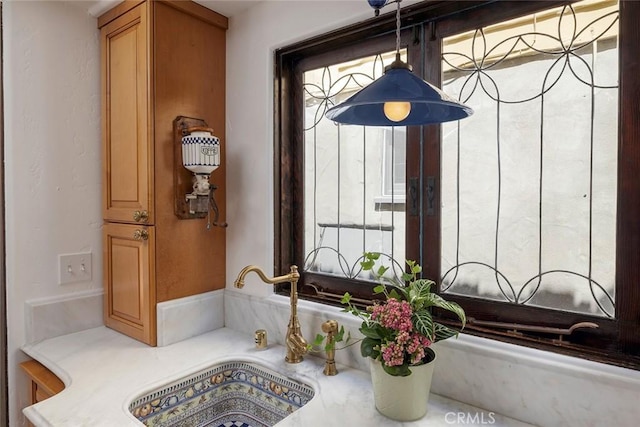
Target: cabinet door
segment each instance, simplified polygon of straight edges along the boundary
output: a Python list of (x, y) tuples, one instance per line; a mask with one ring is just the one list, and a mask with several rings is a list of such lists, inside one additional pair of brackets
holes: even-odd
[(104, 250), (104, 286), (105, 290), (104, 303), (104, 320), (106, 326), (151, 345), (156, 345), (156, 309), (154, 252), (155, 242), (155, 230), (153, 226), (148, 227), (128, 224), (106, 223), (103, 228)]
[[(151, 147), (152, 136), (149, 127), (150, 108), (151, 104), (149, 96), (150, 76), (149, 41), (147, 19), (147, 6), (144, 2), (101, 28), (103, 152), (103, 215), (106, 220), (122, 222), (144, 222), (153, 224), (152, 176), (153, 154)], [(146, 211), (147, 216), (137, 213)]]

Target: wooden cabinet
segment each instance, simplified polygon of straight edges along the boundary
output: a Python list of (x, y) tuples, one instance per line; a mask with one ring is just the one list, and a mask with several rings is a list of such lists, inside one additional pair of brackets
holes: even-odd
[(155, 303), (156, 299), (153, 273), (154, 269), (154, 262), (155, 228), (128, 224), (106, 223), (103, 228), (105, 293), (105, 325), (141, 341), (149, 343), (155, 342), (156, 338)]
[[(225, 288), (225, 233), (223, 228), (206, 229), (206, 219), (181, 220), (175, 214), (174, 165), (182, 160), (175, 155), (173, 121), (178, 116), (200, 118), (212, 127), (221, 144), (221, 166), (211, 175), (211, 182), (217, 186), (216, 197), (221, 216), (226, 219), (225, 198), (225, 37), (227, 18), (191, 1), (123, 1), (98, 19), (101, 34), (103, 178), (105, 325), (151, 345), (156, 344), (156, 303)], [(192, 190), (184, 187), (185, 194)]]
[(59, 378), (48, 369), (37, 361), (35, 360), (30, 360), (20, 364), (20, 366), (29, 379), (30, 401), (30, 405), (40, 402), (60, 392), (64, 389), (64, 384)]
[(103, 65), (102, 84), (105, 92), (102, 100), (103, 118), (103, 176), (105, 180), (103, 188), (103, 216), (106, 221), (134, 222), (133, 216), (136, 211), (148, 213), (148, 222), (153, 223), (153, 202), (151, 190), (153, 186), (153, 176), (151, 172), (153, 165), (151, 132), (148, 127), (150, 114), (149, 107), (149, 83), (150, 75), (147, 40), (148, 27), (147, 22), (147, 4), (141, 4), (101, 28), (101, 44)]

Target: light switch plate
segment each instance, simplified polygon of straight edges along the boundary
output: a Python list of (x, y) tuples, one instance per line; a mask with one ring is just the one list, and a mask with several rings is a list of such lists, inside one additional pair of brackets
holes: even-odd
[(64, 254), (59, 255), (59, 283), (60, 285), (72, 283), (92, 281), (92, 253), (88, 253)]

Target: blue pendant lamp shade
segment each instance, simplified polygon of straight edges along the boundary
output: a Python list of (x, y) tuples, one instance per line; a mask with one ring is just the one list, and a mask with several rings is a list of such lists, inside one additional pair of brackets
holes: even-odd
[[(463, 119), (473, 114), (473, 109), (453, 99), (436, 87), (421, 79), (412, 72), (410, 66), (400, 60), (398, 53), (394, 62), (386, 68), (384, 75), (340, 104), (331, 108), (326, 112), (326, 117), (338, 123), (369, 126), (393, 126), (426, 125)], [(391, 120), (385, 112), (385, 103), (410, 103), (410, 108), (405, 104), (409, 110), (408, 115), (403, 120)]]
[[(385, 68), (384, 75), (346, 100), (342, 103), (331, 108), (326, 113), (326, 117), (338, 123), (369, 126), (395, 126), (426, 125), (463, 119), (473, 114), (473, 110), (469, 107), (448, 96), (444, 92), (413, 74), (411, 66), (400, 60), (400, 0), (395, 0), (390, 3), (397, 3), (396, 20), (396, 57), (394, 62)], [(380, 8), (388, 4), (389, 0), (368, 0), (369, 5), (375, 9), (375, 15), (378, 16)]]
[(370, 6), (375, 9), (379, 9), (386, 5), (387, 1), (388, 0), (367, 0)]
[(387, 4), (387, 0), (368, 0), (369, 5), (375, 10), (375, 16), (379, 16), (380, 9), (386, 5)]

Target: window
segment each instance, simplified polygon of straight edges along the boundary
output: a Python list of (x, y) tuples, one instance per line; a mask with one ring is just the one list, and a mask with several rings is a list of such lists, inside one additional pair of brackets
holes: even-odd
[(476, 109), (476, 114), (463, 122), (442, 124), (441, 222), (442, 249), (441, 266), (442, 288), (444, 292), (607, 317), (614, 317), (618, 115), (618, 7), (616, 2), (584, 1), (527, 15), (493, 25), (443, 38), (443, 86), (447, 92), (457, 94)]
[(387, 204), (394, 203), (404, 204), (406, 191), (406, 131), (405, 127), (383, 128), (383, 148), (381, 179), (382, 177), (381, 193), (379, 197), (375, 197), (374, 200), (379, 209), (384, 209)]
[[(424, 276), (437, 280), (446, 297), (460, 303), (474, 320), (466, 329), (470, 333), (626, 366), (640, 367), (639, 296), (636, 283), (640, 273), (640, 179), (640, 121), (635, 94), (640, 90), (636, 58), (640, 42), (629, 35), (640, 15), (640, 4), (605, 0), (585, 0), (576, 2), (474, 2), (425, 2), (403, 9), (402, 50), (415, 72), (476, 109), (467, 120), (435, 126), (384, 129), (322, 123), (325, 109), (374, 79), (393, 49), (393, 18), (385, 16), (276, 52), (278, 93), (276, 115), (277, 172), (276, 241), (277, 267), (284, 273), (292, 262), (303, 266), (302, 297), (334, 304), (346, 290), (364, 300), (372, 298), (371, 285), (357, 267), (363, 251), (380, 250), (399, 263), (406, 257), (422, 263)], [(573, 329), (573, 325), (586, 322), (589, 327)]]

